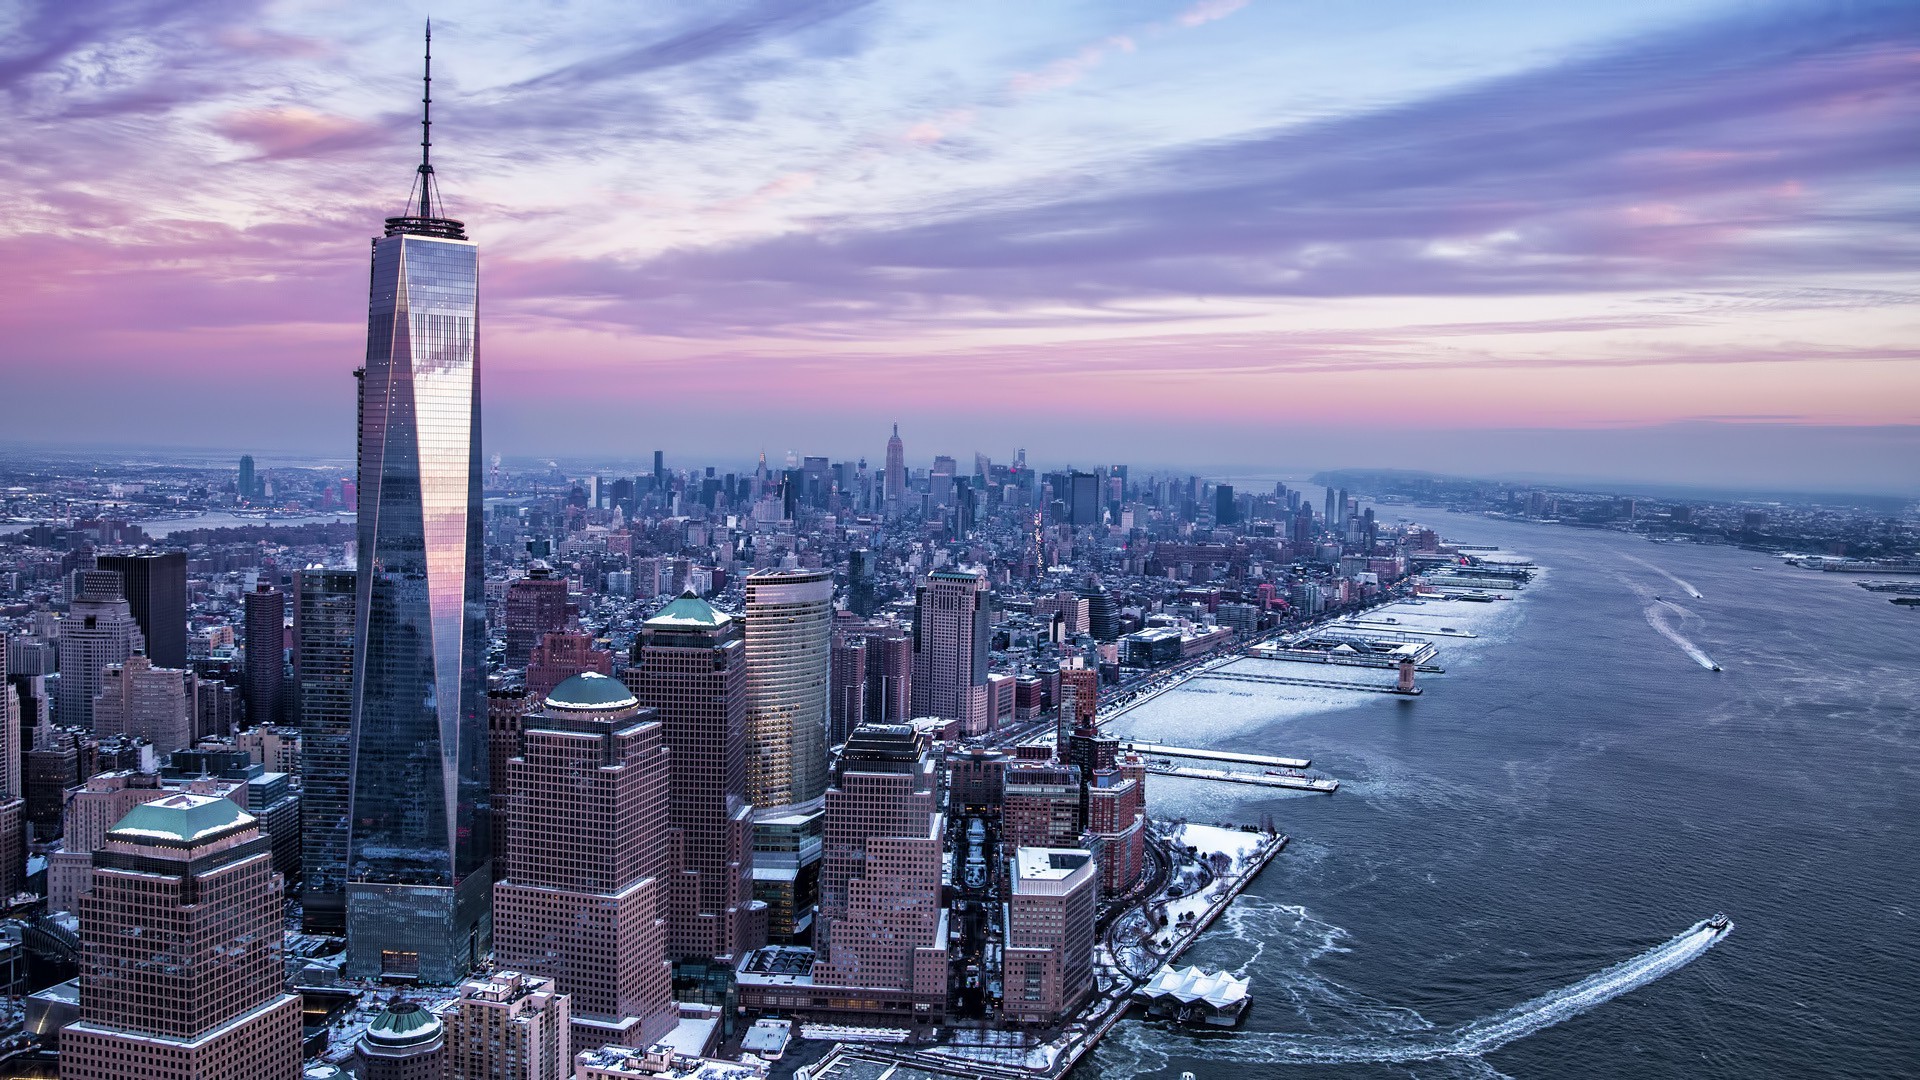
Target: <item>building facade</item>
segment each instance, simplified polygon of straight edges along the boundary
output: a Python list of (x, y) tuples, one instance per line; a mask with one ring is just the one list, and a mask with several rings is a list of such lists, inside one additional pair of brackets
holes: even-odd
[(100, 555), (96, 561), (97, 569), (119, 573), (122, 579), (123, 593), (146, 641), (146, 654), (158, 667), (183, 668), (187, 666), (187, 579), (186, 552), (172, 551)]
[(668, 878), (669, 757), (659, 722), (617, 679), (589, 672), (566, 680), (525, 720), (520, 754), (509, 762), (509, 826), (502, 879), (494, 886), (494, 951), (496, 962), (552, 980), (558, 992), (571, 998), (572, 1043), (577, 1051), (609, 1044), (648, 1046), (677, 1023), (666, 945), (666, 891)]
[(1002, 1015), (1011, 1022), (1044, 1024), (1057, 1023), (1079, 1008), (1092, 992), (1099, 884), (1094, 855), (1088, 850), (1021, 847), (1010, 858), (1006, 940), (1003, 954)]
[(111, 571), (75, 570), (69, 578), (70, 611), (60, 625), (58, 644), (59, 680), (55, 719), (62, 726), (92, 730), (93, 706), (107, 669), (145, 650), (145, 640), (123, 594), (120, 575)]
[(943, 570), (931, 572), (917, 590), (913, 636), (912, 710), (915, 717), (937, 717), (960, 722), (962, 733), (970, 737), (987, 733), (991, 719), (987, 691), (992, 624), (991, 596), (985, 574)]
[(243, 596), (246, 661), (244, 671), (244, 689), (250, 723), (257, 725), (279, 723), (283, 717), (284, 674), (286, 645), (286, 595), (262, 583)]
[(570, 999), (548, 979), (516, 971), (502, 971), (460, 983), (459, 998), (439, 1013), (446, 1030), (446, 1080), (568, 1080), (573, 1074)]
[(94, 854), (91, 886), (79, 903), (83, 954), (79, 1020), (61, 1031), (62, 1080), (297, 1080), (302, 1060), (300, 998), (282, 992), (281, 878), (272, 868), (270, 849), (255, 820), (227, 799), (181, 793), (137, 806), (117, 823)]
[(744, 643), (748, 677), (748, 743), (747, 798), (754, 808), (754, 897), (768, 905), (769, 934), (776, 940), (791, 940), (807, 931), (818, 893), (821, 818), (826, 781), (826, 731), (829, 717), (833, 584), (830, 572), (816, 569), (759, 570), (746, 578)]
[(944, 1017), (948, 982), (948, 920), (942, 901), (942, 858), (947, 820), (939, 808), (936, 763), (924, 740), (905, 725), (865, 725), (850, 738), (837, 765), (836, 781), (826, 796), (825, 849), (822, 863), (820, 914), (812, 979), (817, 996), (825, 995), (828, 1010), (879, 1014), (921, 1022), (938, 1022)]
[(308, 568), (298, 574), (294, 646), (295, 689), (300, 721), (299, 768), (302, 784), (302, 927), (312, 932), (340, 933), (345, 931), (345, 885), (349, 844), (349, 797), (356, 577), (353, 570)]
[(360, 375), (356, 626), (354, 640), (346, 974), (355, 977), (398, 976), (452, 985), (490, 950), (491, 825), (487, 747), (477, 300), (477, 249), (460, 222), (442, 217), (431, 199), (432, 169), (422, 162), (418, 213), (387, 220), (385, 235), (373, 242), (366, 364)]
[(676, 963), (705, 960), (731, 962), (759, 944), (752, 925), (752, 807), (747, 798), (747, 661), (736, 621), (690, 593), (678, 598), (645, 624), (631, 663), (621, 677), (640, 703), (659, 719), (670, 754), (668, 824), (673, 867), (668, 888), (668, 957)]

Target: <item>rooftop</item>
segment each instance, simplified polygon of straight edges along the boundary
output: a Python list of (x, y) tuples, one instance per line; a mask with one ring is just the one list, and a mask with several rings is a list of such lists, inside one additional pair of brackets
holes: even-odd
[(676, 629), (692, 629), (707, 630), (725, 627), (732, 622), (731, 616), (718, 611), (689, 589), (644, 623), (648, 628), (657, 630)]
[(137, 842), (155, 842), (190, 843), (256, 823), (256, 819), (228, 799), (213, 796), (181, 793), (133, 807), (109, 832), (109, 838)]
[(1093, 859), (1092, 853), (1084, 849), (1065, 849), (1030, 847), (1019, 847), (1014, 856), (1016, 878), (1023, 881), (1063, 881)]
[(546, 698), (546, 704), (551, 707), (578, 710), (613, 710), (635, 707), (640, 703), (619, 680), (597, 672), (587, 672), (572, 676), (560, 683)]

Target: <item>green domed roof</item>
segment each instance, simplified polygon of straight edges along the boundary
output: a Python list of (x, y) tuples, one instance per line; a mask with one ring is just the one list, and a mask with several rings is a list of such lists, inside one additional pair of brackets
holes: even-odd
[(365, 1034), (369, 1041), (388, 1046), (403, 1046), (427, 1042), (440, 1035), (443, 1028), (443, 1022), (429, 1010), (411, 1001), (394, 1001), (371, 1022)]
[(647, 627), (658, 630), (689, 629), (709, 630), (724, 626), (732, 622), (731, 617), (718, 611), (707, 602), (689, 590), (669, 604), (646, 622)]
[(611, 710), (638, 706), (638, 701), (620, 681), (598, 672), (587, 672), (570, 677), (559, 684), (546, 698), (546, 704), (553, 707), (582, 710)]
[(141, 843), (180, 844), (194, 842), (247, 825), (255, 824), (257, 820), (228, 799), (198, 794), (179, 793), (136, 806), (115, 824), (108, 833), (112, 839)]

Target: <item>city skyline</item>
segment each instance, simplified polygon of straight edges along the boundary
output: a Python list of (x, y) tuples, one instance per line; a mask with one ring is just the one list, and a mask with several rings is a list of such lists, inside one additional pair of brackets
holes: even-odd
[[(608, 443), (640, 416), (650, 443), (712, 453), (713, 415), (751, 424), (773, 444), (877, 457), (886, 419), (902, 421), (911, 457), (1022, 444), (1053, 460), (1122, 453), (1208, 467), (1270, 461), (1368, 467), (1416, 448), (1438, 469), (1484, 473), (1516, 458), (1547, 475), (1885, 491), (1912, 488), (1920, 455), (1910, 253), (1898, 238), (1911, 213), (1914, 11), (1899, 5), (1611, 5), (1604, 13), (1486, 5), (1445, 14), (1406, 7), (1337, 14), (1266, 2), (1139, 3), (957, 12), (846, 1), (529, 18), (480, 6), (442, 24), (443, 122), (458, 127), (452, 205), (490, 230), (490, 453), (642, 452)], [(58, 411), (23, 418), (16, 440), (201, 444), (212, 425), (263, 452), (338, 451), (358, 330), (354, 256), (368, 220), (398, 212), (412, 128), (410, 12), (357, 15), (129, 7), (116, 50), (81, 15), (51, 10), (23, 19), (0, 78), (11, 89), (6, 252), (22, 274), (0, 312), (15, 343), (0, 371), (30, 396), (77, 376), (93, 385), (84, 430)]]

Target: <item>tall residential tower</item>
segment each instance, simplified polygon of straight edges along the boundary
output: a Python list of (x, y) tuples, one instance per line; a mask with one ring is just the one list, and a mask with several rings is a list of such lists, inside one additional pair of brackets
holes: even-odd
[(350, 832), (346, 886), (349, 977), (396, 976), (446, 984), (457, 982), (490, 947), (490, 823), (486, 709), (477, 297), (477, 249), (460, 222), (443, 216), (428, 155), (430, 122), (423, 119), (423, 155), (407, 214), (387, 219), (384, 235), (373, 242), (366, 364), (361, 377), (358, 488), (358, 570), (353, 672)]

